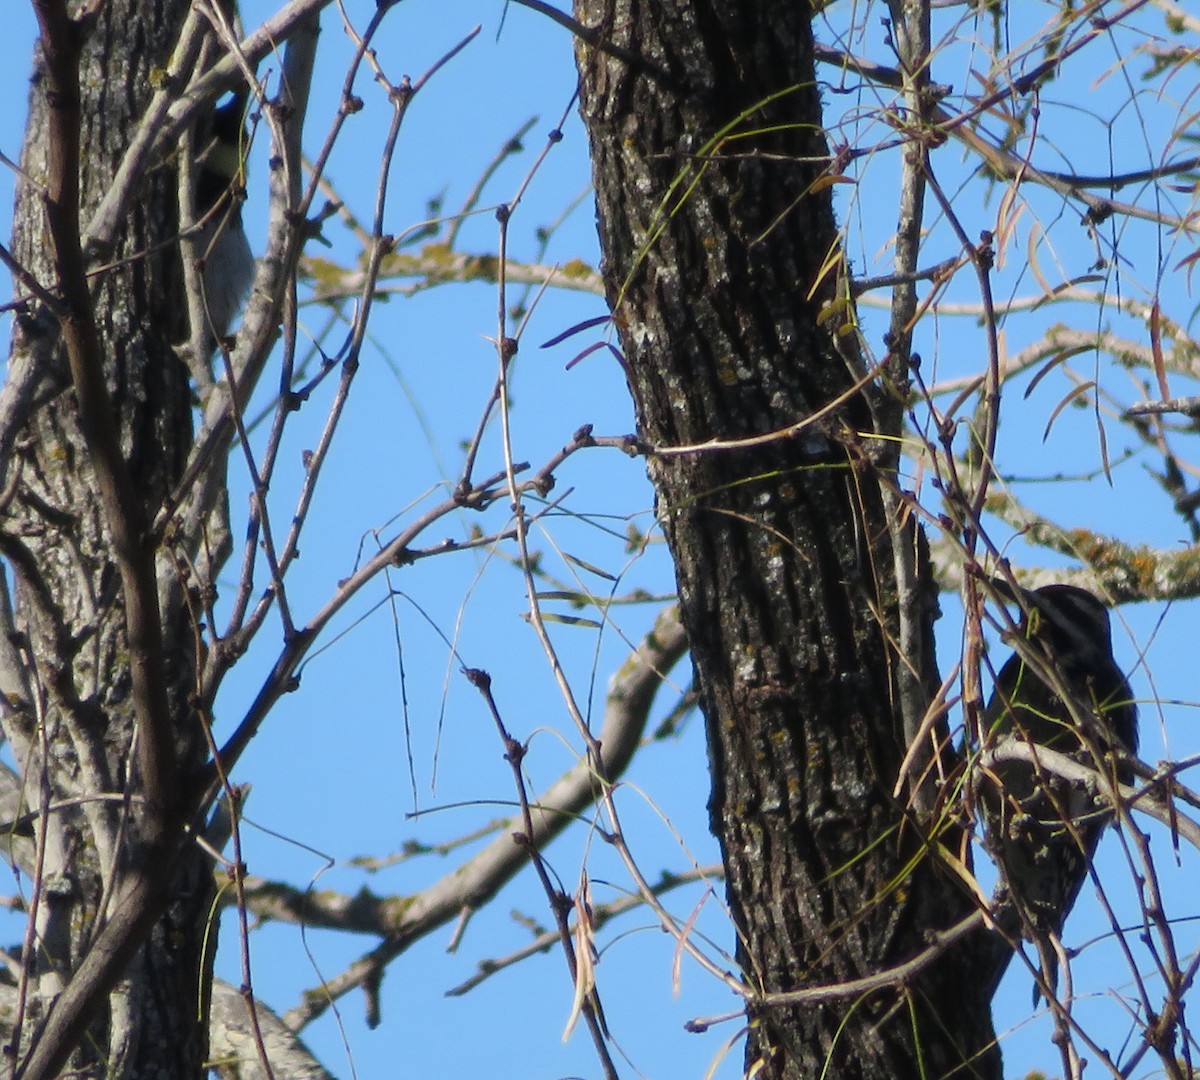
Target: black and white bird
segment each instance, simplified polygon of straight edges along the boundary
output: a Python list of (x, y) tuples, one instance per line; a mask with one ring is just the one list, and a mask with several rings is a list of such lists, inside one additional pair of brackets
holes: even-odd
[(245, 123), (247, 96), (243, 92), (216, 109), (199, 133), (194, 203), (199, 228), (196, 235), (196, 249), (203, 268), (205, 336), (210, 345), (207, 354), (227, 335), (250, 290), (255, 264), (242, 220), (247, 142)]
[[(1062, 928), (1078, 897), (1105, 827), (1113, 820), (1113, 806), (1102, 784), (1064, 778), (1037, 757), (1038, 748), (1049, 748), (1123, 783), (1131, 778), (1121, 754), (1136, 755), (1138, 744), (1137, 711), (1129, 684), (1113, 657), (1109, 614), (1104, 604), (1088, 590), (1058, 583), (1031, 591), (1019, 590), (1022, 644), (1001, 668), (984, 715), (983, 747), (985, 765), (976, 782), (977, 803), (985, 823), (985, 846), (1001, 873), (993, 905), (996, 921), (1001, 927), (1030, 939), (1037, 950), (1045, 984), (1055, 990)], [(1002, 750), (1020, 750), (1008, 757)]]

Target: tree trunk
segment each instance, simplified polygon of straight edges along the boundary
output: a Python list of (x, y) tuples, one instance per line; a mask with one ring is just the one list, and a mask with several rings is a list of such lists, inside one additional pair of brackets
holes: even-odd
[[(706, 715), (712, 775), (711, 819), (721, 843), (745, 980), (761, 994), (836, 984), (875, 975), (927, 951), (935, 934), (970, 916), (974, 902), (940, 861), (932, 814), (891, 797), (906, 749), (898, 689), (903, 658), (889, 643), (899, 640), (893, 538), (909, 535), (893, 518), (896, 457), (883, 437), (897, 435), (899, 409), (865, 376), (839, 318), (819, 318), (822, 303), (838, 300), (842, 258), (827, 185), (813, 183), (832, 169), (822, 129), (807, 5), (788, 0), (668, 0), (653, 4), (576, 0), (576, 18), (596, 35), (578, 48), (583, 116), (589, 132), (606, 279), (663, 527), (675, 559), (679, 593)], [(972, 965), (990, 946), (982, 928), (919, 972), (875, 990), (789, 1007), (752, 1000), (746, 1071), (766, 1078), (1000, 1076), (989, 1011), (990, 984)], [(936, 609), (928, 567), (922, 563), (924, 610), (911, 612), (927, 641)], [(945, 846), (953, 851), (958, 832), (942, 829)]]
[[(14, 254), (53, 301), (30, 300), (18, 315), (5, 393), (0, 402), (0, 550), (13, 577), (19, 664), (6, 652), (4, 729), (25, 778), (26, 809), (49, 812), (33, 917), (36, 933), (24, 951), (30, 994), (16, 1050), (20, 1061), (51, 1005), (114, 913), (121, 886), (145, 856), (143, 813), (134, 720), (134, 687), (124, 588), (63, 344), (62, 283), (54, 264), (45, 185), (52, 170), (51, 106), (57, 106), (44, 54), (38, 49), (15, 220)], [(186, 335), (178, 314), (182, 306), (175, 168), (166, 161), (149, 173), (112, 251), (87, 252), (90, 290), (103, 373), (119, 446), (141, 512), (138, 539), (180, 474), (191, 440), (191, 408), (186, 370), (171, 346)], [(202, 957), (212, 894), (212, 866), (192, 843), (175, 859), (169, 906), (100, 1009), (70, 1057), (71, 1076), (201, 1078), (207, 1049)], [(188, 0), (111, 0), (81, 29), (79, 205), (83, 223), (106, 193), (190, 7)], [(205, 758), (203, 731), (191, 703), (195, 675), (194, 632), (186, 608), (161, 612), (161, 650), (176, 762), (184, 776)], [(164, 582), (173, 571), (159, 552), (158, 578)]]

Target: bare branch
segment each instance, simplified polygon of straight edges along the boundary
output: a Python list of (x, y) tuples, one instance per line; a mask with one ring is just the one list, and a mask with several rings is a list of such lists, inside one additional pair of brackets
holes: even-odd
[[(262, 1066), (259, 1051), (260, 1042), (275, 1074), (293, 1080), (332, 1080), (332, 1075), (324, 1069), (298, 1036), (291, 1031), (275, 1013), (256, 1000), (249, 1003), (241, 992), (222, 980), (213, 980), (210, 1034), (210, 1061), (223, 1075), (227, 1069), (241, 1080), (265, 1080), (268, 1074)], [(248, 1021), (249, 1008), (254, 1009), (261, 1034), (261, 1041)]]
[[(530, 850), (541, 850), (596, 799), (596, 771), (587, 761), (582, 761), (531, 803), (533, 828), (526, 843), (515, 844), (508, 825), (487, 847), (426, 890), (392, 907), (387, 939), (324, 988), (328, 995), (307, 995), (305, 1002), (286, 1013), (284, 1021), (293, 1030), (298, 1030), (324, 1011), (329, 1001), (366, 982), (420, 938), (462, 914), (482, 906), (528, 862)], [(617, 673), (610, 684), (603, 723), (596, 740), (602, 748), (604, 773), (613, 781), (623, 773), (639, 743), (651, 704), (664, 676), (686, 652), (686, 638), (673, 607), (660, 614), (655, 627)]]

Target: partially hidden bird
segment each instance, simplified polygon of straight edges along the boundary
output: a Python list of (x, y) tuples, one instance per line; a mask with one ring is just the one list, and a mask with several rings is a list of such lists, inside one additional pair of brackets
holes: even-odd
[[(1112, 784), (1100, 782), (1100, 775), (1125, 784), (1131, 777), (1127, 761), (1138, 749), (1137, 708), (1128, 682), (1114, 658), (1109, 613), (1103, 601), (1085, 589), (1060, 583), (1025, 591), (1000, 582), (998, 590), (1021, 606), (1020, 633), (1023, 641), (999, 671), (983, 719), (981, 767), (974, 785), (985, 828), (984, 845), (1000, 872), (992, 910), (998, 926), (1031, 941), (1037, 951), (1043, 980), (1035, 985), (1034, 995), (1056, 992), (1063, 926), (1079, 895), (1104, 830), (1113, 819)], [(1091, 780), (1069, 779), (1054, 771), (1039, 748), (1054, 750), (1095, 771)]]

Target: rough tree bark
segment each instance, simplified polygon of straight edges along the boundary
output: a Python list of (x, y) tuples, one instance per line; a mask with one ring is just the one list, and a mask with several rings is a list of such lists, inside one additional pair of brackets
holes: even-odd
[[(897, 434), (898, 415), (838, 333), (844, 319), (818, 318), (822, 303), (837, 300), (839, 249), (828, 185), (814, 184), (828, 169), (807, 5), (788, 0), (576, 1), (575, 16), (592, 34), (578, 47), (582, 110), (589, 134), (608, 293), (621, 341), (662, 525), (675, 559), (680, 599), (706, 713), (712, 774), (711, 821), (722, 846), (745, 979), (762, 993), (841, 983), (876, 974), (923, 952), (935, 934), (970, 916), (974, 903), (939, 860), (934, 818), (891, 795), (906, 748), (898, 694), (897, 607), (892, 538), (905, 534), (888, 515), (896, 459), (885, 436)], [(762, 1078), (1000, 1076), (988, 1005), (992, 984), (976, 965), (991, 949), (982, 928), (918, 974), (871, 993), (790, 1007), (751, 1002), (747, 1069)], [(912, 614), (928, 637), (936, 603)], [(763, 438), (808, 418), (812, 421), (786, 437)]]
[[(42, 1025), (53, 1003), (96, 942), (115, 953), (100, 977), (99, 1014), (84, 1006), (67, 1069), (77, 1077), (201, 1077), (207, 1050), (202, 958), (213, 890), (211, 864), (194, 843), (179, 848), (184, 781), (206, 758), (203, 733), (191, 701), (195, 677), (194, 626), (184, 603), (157, 613), (154, 598), (173, 571), (164, 555), (156, 559), (147, 524), (178, 478), (192, 438), (187, 371), (171, 346), (183, 337), (175, 168), (167, 161), (149, 174), (112, 250), (71, 253), (70, 224), (76, 212), (84, 223), (107, 190), (190, 7), (188, 0), (112, 0), (78, 23), (54, 2), (38, 6), (44, 40), (51, 34), (55, 49), (38, 48), (15, 218), (14, 255), (43, 291), (19, 312), (0, 415), (0, 549), (14, 583), (15, 626), (3, 645), (4, 731), (25, 779), (24, 810), (40, 811), (45, 833), (35, 912), (36, 936), (26, 943), (27, 1004), (16, 1020), (18, 1076), (57, 1074), (59, 1051), (31, 1065), (27, 1049), (46, 1035)], [(148, 882), (146, 860), (171, 851), (169, 903), (162, 883), (147, 886), (157, 899), (142, 910), (162, 912), (143, 946), (123, 963), (142, 932), (108, 942), (103, 930), (129, 911), (131, 881)], [(152, 742), (139, 711), (153, 701), (169, 738)], [(101, 377), (90, 415), (80, 404), (79, 374)], [(96, 464), (95, 446), (113, 435), (117, 451), (108, 471)], [(172, 782), (161, 792), (146, 788), (147, 771)], [(28, 278), (18, 281), (19, 293), (34, 289)], [(142, 605), (131, 621), (130, 596)], [(140, 757), (150, 742), (157, 760)], [(140, 570), (141, 592), (130, 582)]]

